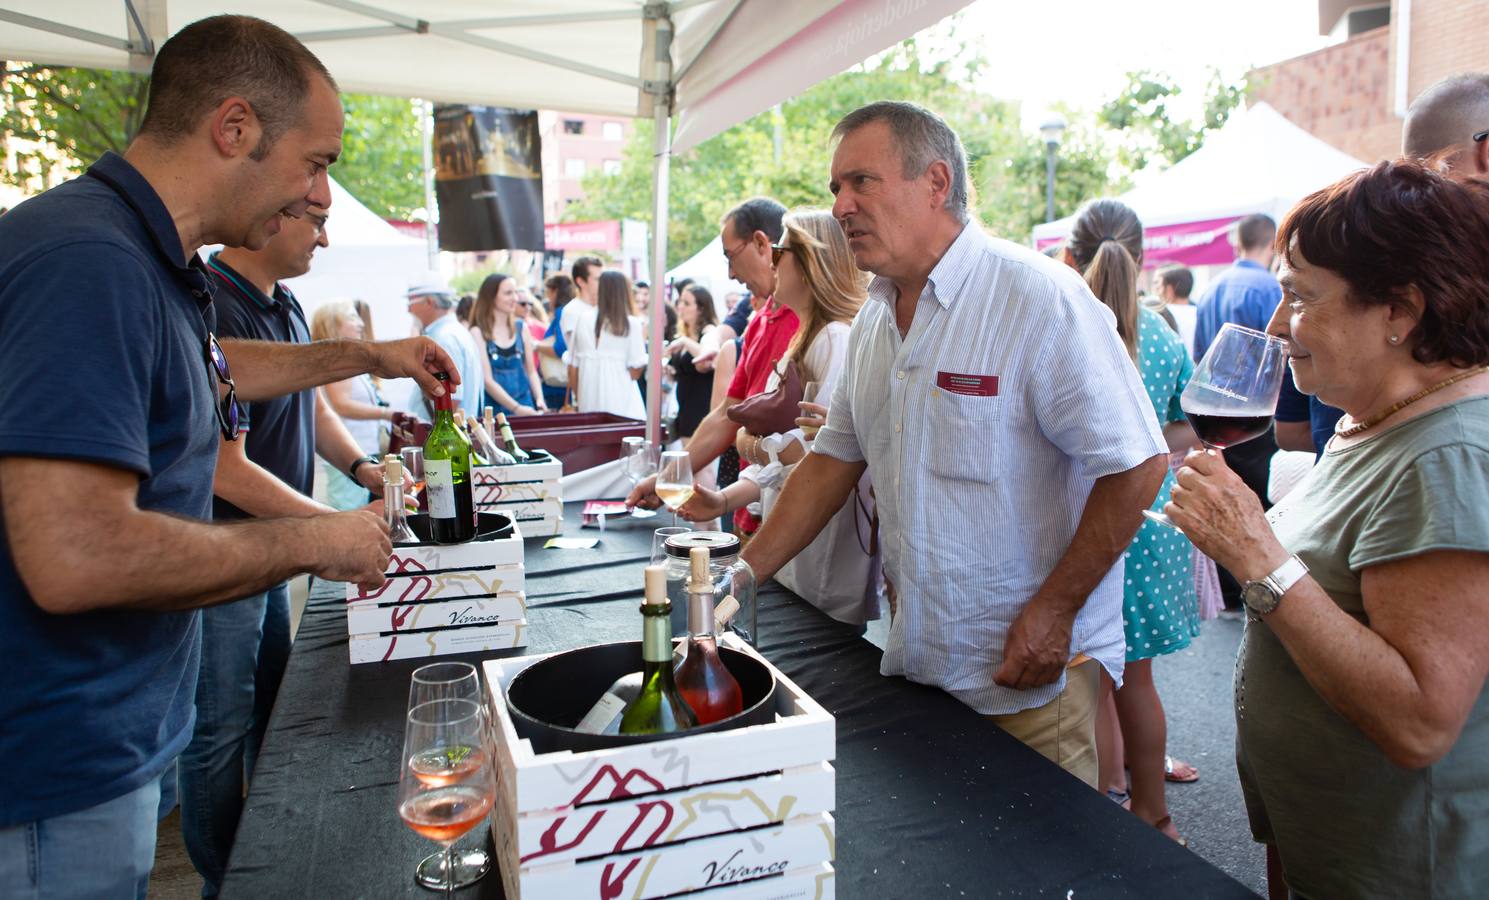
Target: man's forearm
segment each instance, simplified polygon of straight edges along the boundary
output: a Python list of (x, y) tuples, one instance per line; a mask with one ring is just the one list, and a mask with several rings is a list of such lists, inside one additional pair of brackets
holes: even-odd
[(246, 401), (259, 401), (338, 381), (370, 371), (375, 363), (370, 341), (332, 340), (301, 344), (231, 339), (224, 339), (220, 342), (227, 358), (239, 398)]
[(701, 420), (687, 446), (692, 467), (695, 472), (717, 459), (721, 455), (733, 444), (739, 425), (727, 417), (727, 409), (739, 401), (726, 396), (725, 400), (713, 409)]
[(1079, 611), (1107, 573), (1130, 545), (1142, 521), (1142, 510), (1149, 508), (1162, 484), (1167, 468), (1167, 455), (1158, 455), (1131, 469), (1097, 479), (1089, 495), (1071, 543), (1037, 593), (1035, 599), (1051, 603), (1072, 616)]
[(213, 488), (215, 495), (256, 518), (314, 516), (332, 512), (331, 508), (317, 502), (289, 485), (261, 466), (243, 457), (222, 453), (219, 457)]
[(771, 514), (742, 553), (760, 583), (771, 577), (810, 543), (844, 504), (867, 466), (864, 462), (850, 463), (819, 453), (809, 453), (793, 470), (774, 505)]

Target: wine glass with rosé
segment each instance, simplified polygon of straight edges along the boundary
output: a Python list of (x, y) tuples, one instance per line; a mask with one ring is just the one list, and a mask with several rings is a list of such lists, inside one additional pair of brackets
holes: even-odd
[[(1202, 443), (1209, 449), (1223, 449), (1263, 436), (1271, 426), (1287, 363), (1287, 345), (1281, 338), (1231, 323), (1226, 323), (1206, 352), (1180, 397), (1181, 408)], [(1175, 527), (1165, 514), (1144, 509), (1144, 515), (1169, 527)]]
[(442, 849), (421, 861), (415, 871), (416, 882), (429, 889), (442, 890), (448, 898), (454, 888), (475, 882), (489, 871), (489, 859), (475, 871), (462, 871), (452, 849), (457, 840), (485, 820), (495, 801), (495, 784), (492, 749), (482, 707), (471, 699), (436, 699), (415, 705), (407, 714), (398, 799), (399, 816), (413, 831), (441, 845)]

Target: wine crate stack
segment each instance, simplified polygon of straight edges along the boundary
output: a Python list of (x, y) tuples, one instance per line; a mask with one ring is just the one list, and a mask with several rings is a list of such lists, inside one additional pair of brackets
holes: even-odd
[[(697, 891), (710, 900), (785, 900), (789, 898), (831, 898), (834, 894), (835, 723), (832, 716), (758, 654), (777, 681), (775, 717), (770, 723), (595, 750), (539, 753), (519, 734), (506, 702), (506, 689), (517, 674), (543, 656), (485, 661), (486, 680), (493, 694), (498, 789), (491, 825), (506, 896), (514, 900), (566, 897), (622, 897), (646, 900)], [(754, 655), (747, 645), (728, 634), (719, 643)]]
[(461, 544), (398, 544), (393, 549), (383, 586), (369, 590), (349, 584), (346, 591), (350, 662), (359, 663), (526, 647), (523, 534), (515, 524), (503, 538), (481, 537)]
[(562, 463), (555, 457), (541, 450), (533, 451), (534, 461), (513, 465), (473, 466), (472, 483), (475, 508), (480, 512), (495, 512), (512, 518), (526, 537), (560, 535), (563, 529)]

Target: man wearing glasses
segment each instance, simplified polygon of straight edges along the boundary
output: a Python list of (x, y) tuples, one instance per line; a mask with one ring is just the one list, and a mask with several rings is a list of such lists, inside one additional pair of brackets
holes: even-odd
[(1489, 172), (1489, 74), (1469, 73), (1447, 78), (1428, 88), (1410, 105), (1403, 129), (1403, 155), (1412, 158), (1428, 158), (1446, 150), (1445, 160), (1452, 169), (1462, 173), (1482, 176)]
[(219, 16), (191, 24), (161, 46), (153, 66), (145, 121), (124, 155), (105, 154), (84, 175), (20, 205), (0, 220), (0, 617), (0, 866), (2, 890), (33, 897), (145, 896), (153, 857), (162, 775), (190, 739), (201, 639), (199, 609), (261, 592), (307, 570), (322, 578), (379, 584), (390, 553), (386, 527), (371, 511), (209, 524), (218, 438), (237, 436), (237, 398), (254, 403), (369, 371), (387, 377), (412, 377), (436, 391), (433, 372), (453, 368), (447, 354), (425, 339), (374, 344), (342, 340), (303, 345), (216, 340), (211, 280), (196, 251), (209, 243), (260, 249), (288, 222), (332, 201), (325, 171), (341, 151), (342, 113), (334, 82), (319, 61), (291, 35), (256, 18)]

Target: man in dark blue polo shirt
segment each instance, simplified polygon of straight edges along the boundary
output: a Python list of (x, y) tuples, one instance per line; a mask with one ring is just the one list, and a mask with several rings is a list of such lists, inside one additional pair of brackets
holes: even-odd
[[(182, 828), (188, 854), (205, 882), (204, 897), (217, 894), (241, 811), (246, 777), (250, 779), (290, 649), (290, 590), (286, 581), (261, 593), (202, 611), (202, 647), (193, 738), (180, 760)], [(382, 466), (362, 450), (313, 388), (240, 407), (241, 440), (220, 443), (214, 490), (213, 517), (217, 522), (280, 516), (318, 516), (334, 510), (311, 499), (316, 453), (369, 488), (381, 486)], [(226, 248), (213, 255), (206, 265), (215, 285), (214, 305), (218, 337), (304, 344), (310, 341), (308, 324), (297, 299), (278, 281), (306, 274), (315, 250), (328, 245), (326, 209), (311, 206), (301, 218), (287, 221), (264, 249)]]
[(195, 251), (206, 243), (259, 247), (312, 204), (331, 203), (325, 169), (340, 153), (342, 117), (334, 83), (319, 61), (287, 32), (250, 17), (219, 16), (192, 24), (162, 45), (155, 60), (145, 122), (123, 156), (106, 154), (81, 177), (20, 205), (0, 221), (0, 660), (0, 892), (37, 898), (145, 896), (153, 858), (161, 775), (190, 739), (200, 643), (200, 608), (258, 592), (306, 570), (329, 579), (379, 583), (391, 549), (383, 522), (369, 511), (227, 524), (208, 523), (218, 435), (236, 432), (235, 396), (254, 402), (368, 371), (388, 377), (412, 376), (438, 391), (432, 371), (449, 371), (453, 363), (433, 342), (418, 338), (384, 344), (340, 340), (303, 346), (215, 341), (210, 281)]

